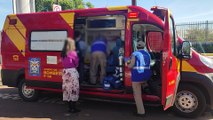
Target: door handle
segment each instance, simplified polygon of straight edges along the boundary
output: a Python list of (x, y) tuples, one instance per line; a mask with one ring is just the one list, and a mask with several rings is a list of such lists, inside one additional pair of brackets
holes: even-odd
[(172, 63), (172, 57), (170, 57), (169, 64), (169, 70), (171, 70), (172, 65), (173, 61)]

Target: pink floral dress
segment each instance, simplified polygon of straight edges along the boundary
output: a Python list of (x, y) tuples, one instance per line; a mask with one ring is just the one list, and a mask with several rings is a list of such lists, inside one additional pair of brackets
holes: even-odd
[(62, 63), (64, 66), (62, 77), (63, 81), (62, 85), (63, 95), (63, 101), (78, 101), (79, 97), (79, 74), (77, 70), (76, 69), (78, 65), (78, 57), (76, 52), (75, 51), (72, 51), (68, 52), (68, 53), (67, 57), (62, 60)]
[(63, 77), (62, 75), (63, 83), (63, 87), (62, 85), (63, 93), (63, 101), (78, 101), (79, 95), (79, 75), (77, 70), (75, 69), (77, 68), (70, 68), (68, 69), (64, 69), (63, 72)]

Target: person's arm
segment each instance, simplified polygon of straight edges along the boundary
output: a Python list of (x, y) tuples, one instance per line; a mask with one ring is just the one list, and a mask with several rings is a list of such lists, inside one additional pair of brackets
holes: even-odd
[(85, 41), (79, 41), (79, 44), (80, 50), (84, 52), (85, 51), (87, 47)]
[(75, 66), (78, 67), (79, 65), (79, 58), (77, 54), (77, 53), (76, 51), (73, 59), (74, 63), (75, 61)]
[(135, 56), (132, 56), (130, 60), (130, 63), (127, 63), (127, 67), (131, 69), (134, 67), (135, 63)]
[(76, 51), (72, 51), (74, 52), (70, 52), (68, 55), (69, 58), (71, 63), (76, 67), (78, 67), (79, 61), (79, 59)]

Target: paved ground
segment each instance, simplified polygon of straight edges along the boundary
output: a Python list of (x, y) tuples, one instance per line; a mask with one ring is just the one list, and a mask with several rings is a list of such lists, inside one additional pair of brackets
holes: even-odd
[[(142, 120), (140, 119), (147, 120), (157, 120), (161, 119), (166, 120), (186, 120), (188, 119), (178, 117), (174, 115), (173, 114), (172, 112), (168, 111), (164, 112), (161, 107), (146, 107), (146, 110), (147, 114), (146, 118), (138, 118), (133, 116), (132, 113), (135, 109), (134, 105), (121, 104), (115, 103), (98, 102), (92, 101), (83, 101), (79, 104), (79, 108), (81, 108), (82, 112), (78, 114), (69, 114), (65, 111), (67, 111), (67, 107), (61, 100), (60, 95), (52, 95), (48, 94), (48, 95), (44, 94), (41, 97), (37, 102), (23, 102), (20, 98), (17, 93), (17, 89), (13, 88), (9, 88), (2, 86), (0, 86), (0, 120), (16, 120), (20, 119), (27, 120)], [(206, 112), (203, 116), (195, 120), (213, 120), (213, 114), (210, 112)]]

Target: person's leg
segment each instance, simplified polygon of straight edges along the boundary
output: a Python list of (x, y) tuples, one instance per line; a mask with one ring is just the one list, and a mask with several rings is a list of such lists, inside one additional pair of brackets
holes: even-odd
[(134, 94), (134, 98), (136, 103), (137, 111), (138, 114), (145, 114), (144, 106), (143, 103), (142, 96), (141, 83), (139, 82), (132, 82), (132, 85)]
[(70, 69), (71, 76), (70, 76), (72, 84), (70, 86), (71, 90), (70, 88), (71, 92), (70, 97), (70, 101), (72, 101), (70, 106), (72, 107), (70, 108), (72, 113), (80, 112), (81, 111), (76, 108), (76, 104), (79, 98), (79, 74), (77, 70), (76, 69), (72, 69), (71, 71)]
[(101, 85), (103, 82), (103, 80), (106, 74), (106, 57), (105, 53), (100, 52), (99, 55), (99, 59), (101, 68), (100, 81)]
[(71, 112), (73, 109), (73, 105), (72, 101), (68, 101), (69, 112)]
[(95, 84), (96, 84), (97, 76), (97, 61), (98, 63), (97, 54), (96, 53), (92, 53), (91, 56), (92, 56), (90, 62), (91, 63), (90, 66), (90, 83)]
[(81, 111), (80, 110), (76, 108), (76, 106), (77, 102), (75, 101), (70, 101), (68, 102), (69, 104), (69, 112), (73, 113), (77, 113)]

